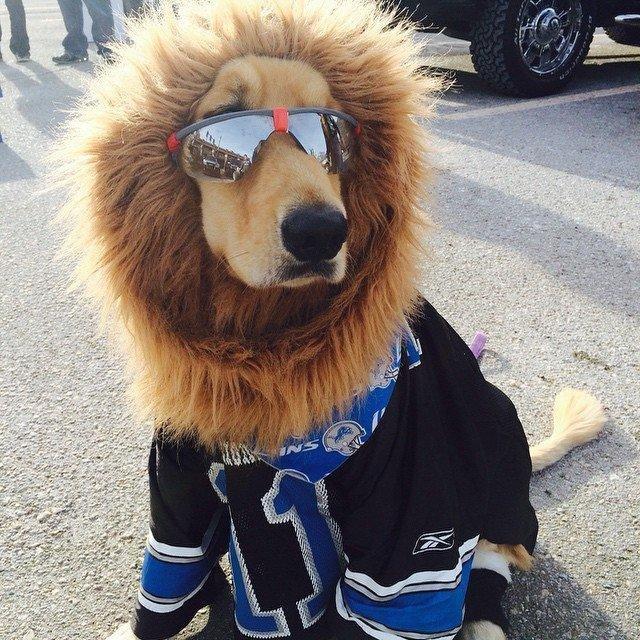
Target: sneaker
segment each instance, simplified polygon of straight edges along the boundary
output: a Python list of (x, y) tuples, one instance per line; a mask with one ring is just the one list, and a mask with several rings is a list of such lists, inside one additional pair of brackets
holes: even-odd
[(25, 63), (31, 61), (30, 54), (25, 54), (27, 55), (16, 55), (16, 62), (19, 63)]
[(59, 56), (54, 56), (52, 59), (55, 64), (62, 65), (66, 65), (84, 62), (88, 60), (88, 54), (76, 55), (66, 52)]

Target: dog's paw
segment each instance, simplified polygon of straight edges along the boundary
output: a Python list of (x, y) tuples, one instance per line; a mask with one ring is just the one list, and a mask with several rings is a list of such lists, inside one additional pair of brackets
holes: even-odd
[(506, 640), (506, 636), (501, 628), (497, 625), (488, 621), (474, 621), (464, 624), (460, 633), (456, 638), (456, 640)]
[(138, 640), (134, 634), (129, 624), (123, 624), (111, 635), (106, 640)]

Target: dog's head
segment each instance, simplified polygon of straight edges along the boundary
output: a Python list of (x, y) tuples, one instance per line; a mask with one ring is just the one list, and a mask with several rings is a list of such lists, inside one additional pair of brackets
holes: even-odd
[[(420, 208), (427, 171), (424, 159), (425, 133), (417, 117), (428, 113), (436, 81), (424, 76), (412, 26), (367, 0), (184, 0), (175, 7), (167, 2), (130, 29), (133, 44), (119, 48), (120, 62), (101, 73), (67, 134), (62, 154), (72, 188), (67, 209), (79, 222), (70, 237), (83, 257), (83, 275), (98, 276), (98, 291), (124, 322), (137, 354), (139, 390), (145, 407), (178, 430), (195, 429), (202, 440), (248, 440), (273, 448), (288, 435), (304, 433), (312, 422), (324, 419), (368, 385), (370, 369), (386, 350), (415, 303), (422, 252), (419, 236), (424, 218)], [(213, 180), (194, 168), (193, 148), (166, 149), (171, 134), (222, 111), (280, 108), (336, 109), (358, 123), (361, 132), (343, 172), (328, 172), (321, 154), (282, 130), (264, 137), (244, 158), (251, 164), (237, 180)]]
[[(341, 194), (340, 176), (325, 169), (319, 160), (301, 147), (295, 136), (273, 132), (245, 155), (250, 166), (239, 179), (224, 181), (214, 179), (191, 167), (202, 163), (201, 152), (195, 161), (184, 149), (181, 154), (181, 166), (192, 175), (200, 191), (203, 228), (206, 239), (214, 254), (225, 260), (234, 276), (252, 287), (302, 287), (317, 279), (337, 283), (343, 279), (346, 268), (348, 215)], [(247, 56), (232, 60), (221, 67), (211, 87), (198, 103), (193, 118), (196, 122), (208, 116), (247, 110), (305, 107), (340, 108), (323, 76), (308, 64), (299, 61), (257, 56)], [(234, 132), (235, 121), (226, 122), (230, 138), (248, 136), (253, 132), (242, 130), (242, 121)]]

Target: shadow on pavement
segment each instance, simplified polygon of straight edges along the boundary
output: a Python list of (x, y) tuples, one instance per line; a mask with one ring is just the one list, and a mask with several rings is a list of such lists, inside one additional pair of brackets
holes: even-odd
[[(516, 197), (512, 194), (485, 185), (445, 169), (439, 176), (441, 188), (455, 197), (440, 198), (438, 223), (455, 235), (504, 246), (515, 252), (525, 255), (530, 262), (538, 265), (569, 288), (593, 299), (605, 306), (623, 313), (630, 317), (640, 317), (640, 302), (634, 288), (626, 286), (640, 270), (640, 258), (625, 246), (614, 242), (611, 238), (545, 207)], [(501, 211), (501, 225), (487, 224), (497, 211)], [(616, 272), (621, 277), (611, 278), (609, 274)]]
[[(76, 63), (67, 67), (63, 66), (57, 66), (56, 68), (60, 69), (67, 68), (71, 69), (76, 70), (91, 77), (95, 76), (94, 75), (94, 68), (96, 63), (92, 60), (91, 53), (93, 51), (91, 48), (88, 61)], [(97, 54), (93, 52), (96, 58)]]
[[(81, 95), (81, 91), (62, 81), (57, 73), (32, 60), (20, 69), (13, 65), (0, 65), (0, 76), (4, 77), (10, 86), (4, 88), (5, 94), (12, 92), (18, 93), (15, 103), (18, 111), (36, 130), (51, 138), (55, 136), (55, 130), (65, 118), (65, 112), (73, 106), (75, 99)], [(33, 76), (25, 71), (33, 71)]]
[(233, 612), (234, 608), (233, 603), (233, 597), (230, 585), (225, 582), (226, 587), (221, 591), (216, 602), (206, 609), (200, 612), (186, 630), (181, 633), (178, 637), (179, 640), (228, 640), (234, 636), (232, 628)]
[[(578, 71), (566, 90), (572, 93), (578, 90), (595, 89), (589, 84), (598, 83), (598, 88), (626, 82), (633, 83), (638, 81), (640, 77), (640, 47), (637, 54), (599, 55), (589, 56), (586, 62)], [(443, 75), (452, 81), (453, 85), (450, 91), (455, 94), (460, 93), (476, 92), (486, 96), (516, 101), (520, 99), (506, 97), (493, 92), (483, 84), (479, 77), (474, 71), (446, 67), (426, 65), (423, 70), (439, 75)], [(605, 62), (595, 62), (600, 60)]]
[(490, 348), (485, 348), (482, 353), (481, 360), (480, 359), (483, 375), (489, 379), (498, 375), (503, 375), (513, 368), (509, 359), (503, 355)]
[[(438, 72), (450, 72), (455, 82), (438, 106), (438, 112), (444, 117), (441, 123), (436, 116), (432, 129), (441, 138), (563, 172), (630, 189), (636, 189), (640, 178), (640, 153), (634, 138), (628, 134), (636, 128), (640, 112), (640, 57), (633, 61), (588, 64), (583, 67), (566, 92), (549, 98), (522, 100), (489, 94), (476, 74), (468, 71), (437, 69)], [(631, 175), (619, 173), (616, 158), (638, 156), (638, 162)], [(609, 158), (602, 155), (594, 142), (598, 139), (616, 139), (620, 142)], [(574, 147), (570, 164), (558, 141), (567, 139), (568, 131), (572, 132)], [(571, 99), (585, 96), (574, 101), (571, 110), (557, 101), (564, 96)], [(584, 124), (582, 137), (575, 138), (576, 117)], [(617, 95), (597, 96), (596, 91), (617, 90), (628, 91)], [(538, 121), (534, 129), (527, 121), (534, 113)], [(489, 111), (494, 107), (505, 108), (499, 115)], [(513, 113), (509, 109), (509, 104), (514, 106)], [(494, 126), (498, 118), (501, 126)]]
[[(574, 640), (637, 640), (627, 635), (615, 622), (600, 610), (597, 604), (573, 578), (567, 574), (563, 566), (548, 554), (538, 544), (534, 569), (528, 574), (518, 573), (514, 575), (513, 588), (509, 590), (505, 600), (505, 608), (511, 624), (510, 640), (559, 640), (564, 638)], [(597, 638), (592, 635), (595, 628), (600, 632)]]
[(72, 92), (76, 92), (76, 90), (65, 82), (59, 77), (58, 72), (66, 68), (72, 68), (85, 73), (91, 73), (94, 65), (89, 61), (72, 65), (72, 67), (56, 66), (54, 65), (53, 69), (44, 66), (37, 61), (31, 60), (29, 64), (29, 69), (31, 69), (38, 78), (41, 83), (48, 82), (54, 82), (57, 86)]
[(475, 72), (464, 70), (433, 66), (426, 66), (421, 69), (428, 73), (433, 73), (439, 76), (443, 76), (451, 85), (445, 96), (453, 95), (457, 100), (463, 96), (457, 95), (462, 92), (469, 92), (496, 97), (498, 95), (492, 93), (483, 83)]
[(23, 160), (16, 152), (12, 150), (7, 139), (10, 134), (6, 130), (3, 134), (5, 140), (4, 143), (0, 143), (0, 167), (2, 167), (0, 174), (0, 183), (5, 183), (13, 181), (35, 178), (36, 175), (31, 168), (28, 163)]
[(608, 60), (631, 59), (640, 60), (640, 53), (635, 54), (616, 54), (608, 55), (604, 54), (598, 55), (589, 55), (588, 60)]

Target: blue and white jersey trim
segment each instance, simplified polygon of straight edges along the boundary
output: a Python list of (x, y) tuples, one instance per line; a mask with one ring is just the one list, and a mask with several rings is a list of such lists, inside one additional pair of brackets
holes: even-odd
[[(368, 635), (379, 640), (453, 640), (462, 626), (462, 621), (454, 627), (442, 632), (429, 632), (407, 631), (389, 628), (383, 624), (371, 619), (368, 619), (354, 612), (344, 599), (342, 593), (341, 587), (339, 584), (336, 589), (336, 609), (339, 615), (344, 619), (355, 623)], [(464, 608), (462, 611), (462, 620), (464, 616)]]
[(336, 587), (336, 610), (343, 619), (356, 624), (368, 635), (381, 640), (398, 640), (431, 639), (448, 640), (453, 638), (461, 627), (464, 616), (464, 601), (470, 575), (474, 551), (479, 538), (477, 536), (464, 542), (458, 549), (459, 559), (454, 568), (441, 570), (418, 572), (391, 585), (382, 585), (366, 574), (347, 569), (343, 578)]
[(422, 348), (419, 340), (415, 335), (407, 323), (405, 330), (404, 342), (407, 353), (408, 361), (408, 365), (410, 369), (412, 369), (421, 364)]
[(185, 547), (170, 545), (157, 541), (150, 530), (141, 573), (138, 601), (144, 608), (157, 613), (167, 613), (177, 610), (187, 601), (200, 591), (208, 578), (217, 560), (214, 554), (208, 553), (211, 542), (221, 516), (219, 511), (212, 519), (200, 545), (196, 547)]
[(138, 600), (141, 605), (147, 609), (156, 613), (169, 613), (178, 609), (186, 602), (198, 593), (201, 589), (210, 575), (210, 570), (198, 585), (191, 592), (184, 596), (175, 598), (163, 598), (150, 594), (141, 586), (138, 593)]
[(344, 579), (345, 583), (373, 600), (382, 601), (393, 599), (404, 593), (419, 591), (435, 591), (455, 588), (460, 584), (464, 564), (472, 558), (479, 536), (477, 536), (463, 543), (459, 548), (459, 560), (454, 568), (443, 570), (418, 572), (392, 585), (386, 586), (380, 584), (364, 573), (354, 572), (349, 569), (345, 570)]
[(203, 537), (201, 545), (197, 547), (183, 547), (170, 545), (157, 541), (150, 529), (148, 533), (146, 550), (152, 555), (160, 560), (164, 560), (175, 563), (183, 563), (196, 562), (202, 559), (206, 554), (220, 519), (219, 512), (212, 520), (208, 528)]

